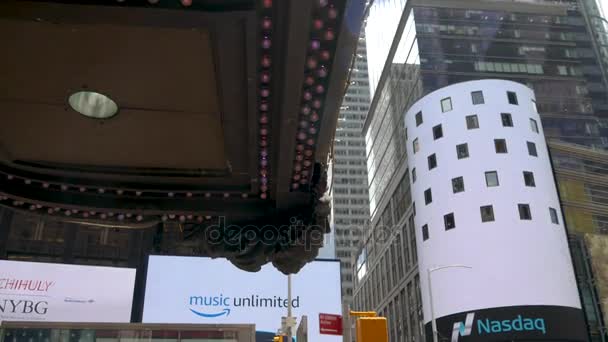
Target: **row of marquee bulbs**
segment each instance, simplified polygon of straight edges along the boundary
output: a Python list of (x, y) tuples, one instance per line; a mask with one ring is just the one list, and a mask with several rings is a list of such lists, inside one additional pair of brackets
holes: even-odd
[(336, 39), (335, 26), (334, 20), (338, 17), (338, 11), (329, 0), (318, 0), (320, 11), (313, 17), (311, 25), (312, 31), (305, 64), (307, 72), (304, 79), (302, 94), (302, 103), (299, 115), (299, 127), (296, 137), (295, 159), (293, 165), (291, 189), (296, 190), (302, 186), (308, 184), (314, 157), (315, 136), (319, 129), (318, 124), (320, 117), (318, 112), (322, 107), (322, 100), (326, 90), (323, 84), (330, 73), (326, 64), (331, 62), (331, 54), (329, 50), (323, 48), (323, 42), (330, 43)]
[[(192, 1), (194, 0), (178, 0), (183, 6), (188, 7), (192, 5)], [(160, 0), (149, 0), (147, 1), (151, 4), (156, 4), (160, 2)], [(121, 3), (126, 1), (128, 0), (117, 0), (117, 2)]]
[(272, 46), (271, 38), (273, 33), (272, 6), (272, 0), (262, 0), (261, 4), (264, 9), (263, 16), (261, 22), (260, 32), (262, 37), (261, 42), (260, 72), (259, 87), (259, 94), (260, 98), (259, 107), (259, 160), (259, 197), (262, 199), (268, 199), (270, 167), (269, 154), (270, 117), (269, 112), (270, 107), (269, 100), (271, 93), (270, 88), (272, 60), (270, 50)]
[[(194, 0), (175, 0), (180, 2), (183, 6), (188, 7), (192, 5), (193, 1)], [(272, 0), (262, 0), (262, 4), (264, 8), (271, 8), (272, 6)], [(319, 0), (318, 2), (321, 7), (324, 7), (328, 5), (328, 1), (326, 0)], [(147, 1), (151, 4), (156, 4), (160, 2), (160, 0), (149, 0)], [(115, 0), (120, 3), (125, 2), (128, 0)], [(331, 17), (332, 13), (330, 13)]]
[[(46, 189), (50, 188), (52, 186), (58, 187), (62, 191), (67, 191), (72, 189), (76, 189), (80, 192), (86, 192), (92, 190), (97, 192), (100, 194), (104, 194), (111, 191), (118, 195), (122, 195), (130, 190), (116, 189), (108, 189), (101, 187), (92, 188), (88, 188), (84, 186), (69, 186), (65, 184), (54, 184), (46, 182), (40, 182), (41, 186)], [(178, 194), (181, 194), (189, 198), (198, 195), (193, 192), (166, 192), (168, 197), (174, 197)], [(137, 190), (133, 190), (132, 193), (136, 196), (141, 196), (144, 192)], [(30, 185), (34, 183), (31, 179), (25, 179), (24, 177), (23, 181), (26, 185)], [(204, 197), (208, 198), (212, 197), (212, 193), (206, 192), (200, 194), (205, 196)], [(8, 180), (15, 180), (18, 178), (10, 174), (6, 176)], [(231, 193), (223, 193), (223, 197), (227, 198), (231, 197)], [(242, 193), (241, 197), (246, 199), (249, 195), (246, 193)], [(154, 193), (158, 193), (157, 191), (153, 191)]]
[[(73, 208), (69, 209), (57, 207), (47, 207), (41, 204), (31, 204), (18, 200), (13, 200), (11, 204), (15, 207), (29, 207), (30, 212), (31, 211), (39, 210), (44, 208), (50, 214), (62, 213), (66, 216), (70, 217), (74, 215), (80, 214), (82, 218), (95, 218), (104, 219), (115, 218), (119, 221), (133, 219), (139, 222), (143, 221), (144, 216), (140, 214), (128, 213), (124, 213), (104, 212), (79, 210)], [(190, 214), (168, 214), (160, 216), (162, 221), (174, 220), (176, 219), (181, 222), (192, 221), (196, 218), (196, 221), (201, 222), (205, 220), (210, 220), (212, 216), (203, 216), (199, 215), (197, 216)], [(0, 194), (0, 201), (6, 201), (12, 199), (8, 196)]]

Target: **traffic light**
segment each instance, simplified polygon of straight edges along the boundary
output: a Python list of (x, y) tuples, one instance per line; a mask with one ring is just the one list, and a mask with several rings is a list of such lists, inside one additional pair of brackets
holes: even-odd
[(273, 342), (287, 342), (286, 340), (286, 336), (280, 335), (273, 337)]
[(351, 311), (351, 316), (357, 317), (356, 328), (357, 342), (388, 342), (388, 334), (387, 319), (384, 317), (377, 317), (377, 312), (357, 312)]
[(359, 342), (388, 342), (387, 325), (387, 319), (384, 317), (364, 317), (358, 319), (356, 325), (357, 338), (356, 341)]

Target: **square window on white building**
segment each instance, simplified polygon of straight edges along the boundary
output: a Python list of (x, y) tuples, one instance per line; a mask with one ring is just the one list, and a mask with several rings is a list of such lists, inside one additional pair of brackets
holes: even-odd
[(532, 219), (531, 214), (531, 212), (529, 204), (518, 204), (518, 208), (519, 214), (521, 220), (530, 220)]
[(452, 183), (453, 193), (457, 193), (462, 192), (465, 190), (464, 185), (464, 181), (463, 177), (457, 177), (452, 179)]
[(504, 127), (513, 127), (513, 122), (511, 114), (507, 113), (501, 113), (501, 119), (503, 128)]
[(504, 139), (495, 139), (494, 141), (495, 145), (495, 149), (496, 153), (507, 153), (507, 147), (506, 140)]
[(425, 241), (429, 239), (429, 234), (428, 225), (426, 224), (422, 226), (422, 231), (423, 241)]
[(499, 181), (497, 173), (497, 171), (487, 171), (489, 172), (485, 172), (486, 184), (489, 187), (494, 187), (499, 186)]
[(479, 128), (479, 123), (477, 115), (468, 115), (470, 116), (466, 116), (466, 119), (467, 129), (472, 130), (470, 129), (475, 129)]
[(480, 209), (481, 218), (482, 222), (490, 222), (495, 221), (493, 207), (492, 205), (488, 205), (486, 206), (481, 206)]
[(508, 103), (514, 105), (518, 105), (517, 93), (510, 91), (507, 92)]
[(462, 144), (460, 144), (456, 146), (457, 154), (457, 158), (460, 159), (468, 158), (469, 157), (469, 153), (468, 144), (466, 143)]
[(473, 91), (475, 92), (471, 92), (472, 101), (473, 105), (485, 104), (484, 103), (484, 99), (483, 92), (481, 91)]
[(444, 222), (445, 230), (449, 230), (455, 228), (455, 218), (453, 213), (449, 213), (449, 214), (444, 215)]
[(450, 97), (449, 97), (441, 100), (441, 108), (443, 113), (448, 112), (452, 110), (452, 101)]
[(443, 137), (442, 125), (440, 124), (433, 127), (433, 134), (434, 140), (436, 140)]
[(527, 141), (527, 146), (529, 154), (529, 155), (537, 157), (538, 156), (536, 147), (535, 143)]
[(539, 133), (539, 130), (537, 121), (533, 119), (530, 119), (530, 126), (532, 131), (536, 133)]
[(559, 224), (558, 213), (557, 215), (557, 210), (553, 208), (549, 208), (550, 214), (551, 222), (555, 224)]
[(529, 187), (535, 187), (535, 182), (534, 175), (532, 172), (528, 171), (523, 171), (523, 174), (525, 185)]
[(437, 167), (437, 159), (435, 154), (431, 154), (427, 159), (428, 159), (428, 169), (431, 170)]
[(415, 138), (413, 141), (413, 149), (414, 153), (418, 152), (420, 148), (418, 138)]
[(432, 201), (432, 192), (431, 188), (429, 188), (425, 190), (424, 193), (425, 204), (427, 205), (431, 203)]
[(418, 126), (422, 124), (423, 123), (423, 119), (422, 112), (419, 112), (415, 114), (415, 118), (416, 126)]

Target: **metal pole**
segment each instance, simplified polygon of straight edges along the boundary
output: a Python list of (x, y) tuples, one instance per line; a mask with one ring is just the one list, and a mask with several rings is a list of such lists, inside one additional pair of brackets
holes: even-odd
[(428, 287), (430, 303), (431, 316), (432, 332), (433, 338), (433, 342), (438, 342), (437, 329), (434, 311), (433, 298), (432, 290), (431, 275), (432, 271), (431, 269), (427, 269), (428, 283)]
[(288, 303), (287, 320), (288, 324), (287, 325), (287, 336), (288, 342), (292, 342), (292, 329), (291, 325), (292, 309), (292, 293), (291, 278), (291, 274), (289, 274), (288, 277)]
[(427, 269), (428, 284), (429, 300), (431, 315), (432, 332), (433, 336), (433, 342), (438, 342), (438, 334), (435, 316), (434, 309), (433, 301), (432, 284), (431, 276), (432, 272), (448, 268), (464, 268), (471, 269), (471, 266), (458, 264), (448, 265), (431, 268)]

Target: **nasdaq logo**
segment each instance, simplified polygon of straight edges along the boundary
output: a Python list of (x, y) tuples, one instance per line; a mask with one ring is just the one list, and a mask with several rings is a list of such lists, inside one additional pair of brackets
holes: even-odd
[(465, 319), (465, 322), (458, 322), (454, 323), (452, 337), (451, 341), (454, 342), (458, 342), (458, 341), (459, 336), (467, 336), (471, 335), (473, 325), (474, 317), (475, 313), (468, 313)]
[[(547, 331), (545, 321), (543, 318), (526, 318), (521, 315), (517, 315), (515, 319), (498, 320), (488, 319), (490, 318), (476, 320), (476, 331), (478, 336), (512, 332), (539, 332), (544, 335)], [(460, 336), (470, 336), (473, 331), (475, 317), (475, 313), (468, 313), (465, 319), (465, 322), (454, 322), (451, 342), (458, 342)]]
[(543, 336), (546, 332), (545, 320), (542, 318), (526, 318), (519, 314), (515, 319), (509, 320), (490, 320), (492, 319), (478, 320), (477, 323), (478, 331), (479, 335), (517, 331), (516, 332), (522, 331), (531, 332), (542, 332)]

